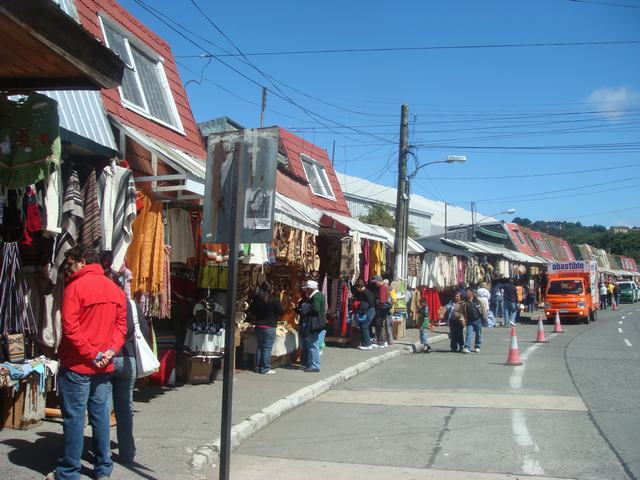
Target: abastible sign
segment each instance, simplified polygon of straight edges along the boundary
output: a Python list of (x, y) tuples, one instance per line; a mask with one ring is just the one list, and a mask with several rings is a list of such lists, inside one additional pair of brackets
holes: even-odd
[[(203, 228), (203, 243), (231, 243), (231, 230), (235, 224), (232, 206), (240, 209), (239, 215), (240, 221), (238, 243), (270, 243), (273, 237), (272, 232), (276, 192), (276, 178), (279, 131), (276, 127), (266, 129), (252, 129), (212, 134), (208, 137)], [(238, 181), (237, 197), (233, 195), (233, 182)]]
[(556, 262), (552, 263), (547, 266), (547, 270), (549, 273), (572, 272), (584, 272), (588, 273), (591, 272), (595, 272), (597, 263), (594, 261), (584, 261), (578, 260), (580, 261)]

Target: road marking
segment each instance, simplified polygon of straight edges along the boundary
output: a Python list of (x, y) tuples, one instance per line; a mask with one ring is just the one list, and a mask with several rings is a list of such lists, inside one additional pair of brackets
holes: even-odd
[(621, 318), (622, 318), (623, 320), (627, 317), (623, 315)]
[(622, 328), (618, 328), (618, 333), (623, 333), (623, 332)]
[(357, 391), (343, 390), (330, 390), (315, 400), (316, 402), (350, 404), (361, 404), (403, 406), (424, 406), (439, 407), (512, 409), (516, 406), (524, 410), (587, 411), (587, 407), (579, 397), (546, 395), (536, 395), (509, 393), (452, 392), (432, 391), (417, 391), (361, 390)]
[(631, 347), (633, 346), (629, 340), (628, 339), (624, 339), (624, 340), (627, 345), (627, 346)]
[(623, 321), (621, 321), (617, 322), (621, 325), (623, 324)]
[[(233, 469), (231, 477), (235, 479), (252, 480), (261, 480), (265, 478), (275, 478), (286, 480), (305, 478), (330, 478), (336, 480), (350, 480), (356, 478), (365, 478), (369, 480), (386, 480), (390, 478), (408, 478), (416, 480), (512, 480), (523, 477), (518, 475), (497, 473), (469, 472), (454, 470), (432, 469), (376, 465), (308, 460), (303, 460), (257, 456), (233, 453)], [(562, 480), (558, 477), (539, 476), (531, 476), (527, 480)]]
[(524, 457), (522, 467), (524, 473), (528, 475), (544, 475), (544, 470), (538, 459), (539, 455), (539, 449), (530, 434), (526, 423), (526, 419), (521, 409), (514, 409), (512, 412), (512, 427), (516, 443), (527, 450), (533, 449), (534, 455), (525, 454)]

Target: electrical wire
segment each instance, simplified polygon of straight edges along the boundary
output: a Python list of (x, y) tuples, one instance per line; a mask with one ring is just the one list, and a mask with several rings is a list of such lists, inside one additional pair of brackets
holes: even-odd
[(639, 9), (640, 9), (640, 6), (632, 5), (601, 1), (587, 0), (568, 0), (575, 3), (579, 3), (599, 5), (618, 7), (626, 8)]
[[(141, 0), (133, 0), (149, 13), (190, 43), (208, 54), (213, 56), (217, 61), (252, 83), (262, 88), (264, 86), (243, 72), (221, 59), (193, 40), (176, 28), (163, 18), (162, 14), (158, 11)], [(357, 132), (361, 132), (363, 130), (355, 129), (339, 122), (330, 119), (320, 114), (315, 113), (300, 105), (295, 101), (280, 93), (272, 91), (273, 95), (295, 106), (301, 110), (313, 120), (328, 129), (332, 129), (321, 120), (327, 121), (341, 127)], [(388, 139), (369, 133), (366, 134), (369, 136), (390, 144), (395, 143)], [(335, 131), (336, 134), (348, 139), (352, 139), (349, 136)]]
[[(415, 51), (452, 50), (475, 49), (529, 48), (558, 47), (585, 46), (596, 46), (629, 45), (639, 44), (640, 40), (618, 40), (614, 41), (574, 42), (543, 42), (521, 43), (491, 44), (473, 44), (406, 47), (355, 48), (337, 49), (299, 50), (252, 52), (246, 52), (242, 55), (238, 54), (224, 54), (215, 56), (233, 57), (242, 56), (246, 57), (253, 56), (307, 55), (330, 54), (363, 53), (400, 52)], [(198, 57), (196, 55), (188, 55), (182, 57), (193, 58)]]
[[(602, 168), (577, 170), (560, 172), (550, 172), (534, 174), (507, 175), (501, 176), (464, 177), (432, 177), (432, 180), (453, 180), (457, 181), (472, 180), (492, 180), (511, 179), (530, 178), (541, 177), (558, 176), (578, 174), (615, 170), (627, 168), (640, 167), (640, 163), (633, 163), (635, 164), (612, 165)], [(421, 179), (423, 177), (416, 177), (417, 179)]]

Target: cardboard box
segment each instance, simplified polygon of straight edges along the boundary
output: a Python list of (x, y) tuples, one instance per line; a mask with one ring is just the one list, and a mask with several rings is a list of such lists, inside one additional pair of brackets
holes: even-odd
[(405, 318), (400, 318), (398, 319), (393, 319), (393, 325), (392, 323), (393, 331), (393, 336), (394, 340), (400, 340), (406, 338), (406, 333)]
[(45, 398), (44, 393), (40, 391), (38, 380), (32, 379), (20, 381), (20, 390), (13, 395), (14, 391), (10, 388), (4, 388), (0, 389), (2, 393), (1, 398), (1, 405), (2, 415), (0, 428), (6, 428), (24, 430), (36, 427), (42, 423), (42, 418), (28, 418), (25, 414), (25, 407), (27, 403), (26, 392), (27, 383), (30, 383), (30, 398), (31, 408), (35, 406), (44, 413)]
[(187, 355), (180, 355), (176, 369), (176, 374), (181, 381), (186, 384), (201, 384), (210, 383), (211, 381), (214, 359), (203, 357), (194, 357)]

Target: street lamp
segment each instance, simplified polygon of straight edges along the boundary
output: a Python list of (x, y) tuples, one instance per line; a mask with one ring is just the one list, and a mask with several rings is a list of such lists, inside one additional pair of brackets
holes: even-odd
[(474, 217), (475, 215), (473, 211), (472, 214), (472, 232), (473, 242), (477, 241), (476, 240), (476, 226), (480, 224), (480, 223), (488, 218), (498, 215), (515, 214), (516, 210), (512, 208), (510, 208), (484, 217), (477, 222), (475, 222)]
[(395, 266), (394, 270), (396, 278), (406, 278), (407, 268), (408, 238), (410, 186), (411, 180), (416, 177), (419, 170), (429, 165), (447, 163), (447, 164), (460, 163), (465, 163), (467, 159), (465, 155), (449, 155), (446, 160), (442, 160), (430, 162), (421, 165), (417, 165), (410, 175), (405, 176), (404, 191), (400, 191), (400, 184), (398, 198), (397, 209), (395, 239)]

